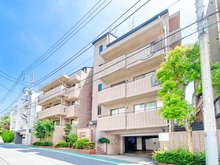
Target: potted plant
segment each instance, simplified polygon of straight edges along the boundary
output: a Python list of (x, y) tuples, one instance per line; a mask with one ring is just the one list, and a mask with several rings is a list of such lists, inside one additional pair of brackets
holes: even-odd
[(99, 139), (98, 138), (98, 142), (104, 144), (105, 142), (106, 146), (106, 155), (107, 153), (107, 144), (111, 143), (110, 142), (110, 140), (104, 137), (103, 137)]

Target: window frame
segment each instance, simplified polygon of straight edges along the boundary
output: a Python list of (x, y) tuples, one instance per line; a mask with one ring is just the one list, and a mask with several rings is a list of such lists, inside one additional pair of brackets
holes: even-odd
[[(148, 102), (136, 104), (134, 106), (134, 111), (135, 113), (142, 112), (150, 110), (155, 110), (157, 109), (157, 101), (150, 101), (152, 102)], [(144, 105), (144, 106), (143, 110), (136, 110), (135, 107), (136, 106), (140, 105), (138, 106), (143, 105)], [(153, 103), (156, 105), (154, 106), (153, 106), (149, 108), (145, 105), (150, 104)], [(155, 108), (156, 109), (154, 109), (154, 108)]]
[(103, 45), (100, 45), (99, 48), (99, 53), (100, 55), (102, 51), (103, 53)]
[[(110, 116), (114, 116), (121, 115), (126, 113), (126, 107), (122, 107), (118, 108), (112, 109), (110, 111)], [(120, 109), (124, 109), (124, 112), (120, 113), (119, 112)], [(111, 113), (114, 111), (118, 112), (114, 114)]]
[(98, 84), (98, 92), (102, 91), (102, 84)]

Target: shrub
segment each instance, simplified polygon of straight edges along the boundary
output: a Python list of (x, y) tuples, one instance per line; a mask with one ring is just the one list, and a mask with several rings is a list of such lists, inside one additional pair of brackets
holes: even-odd
[(70, 133), (68, 136), (68, 138), (70, 146), (76, 145), (74, 144), (77, 142), (78, 136), (77, 138), (77, 133)]
[(180, 149), (170, 150), (166, 150), (168, 151), (162, 150), (158, 150), (153, 152), (153, 154), (152, 158), (158, 162), (159, 163), (163, 163), (170, 164), (172, 163), (178, 165), (205, 165), (205, 153), (201, 152), (197, 153), (192, 153), (187, 150), (179, 148)]
[(62, 140), (58, 142), (53, 146), (57, 148), (62, 147), (68, 147), (68, 143), (63, 140)]
[(89, 139), (87, 138), (83, 138), (79, 139), (76, 143), (76, 148), (79, 149), (83, 149), (83, 147), (84, 147), (86, 142), (89, 142)]
[(33, 145), (40, 146), (53, 146), (53, 143), (49, 141), (37, 141), (33, 143)]
[(7, 130), (5, 131), (4, 132), (2, 136), (2, 139), (4, 143), (8, 143), (12, 142), (13, 138), (14, 140), (14, 135), (13, 131)]
[(95, 142), (86, 142), (83, 147), (83, 149), (90, 150), (90, 149), (94, 149), (95, 147)]
[(110, 140), (104, 137), (101, 138), (97, 140), (99, 141), (97, 142), (102, 143), (110, 143)]

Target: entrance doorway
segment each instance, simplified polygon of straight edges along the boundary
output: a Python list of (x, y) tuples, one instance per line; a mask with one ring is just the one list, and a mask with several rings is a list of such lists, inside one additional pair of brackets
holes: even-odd
[(140, 151), (146, 151), (143, 153), (147, 153), (146, 152), (155, 150), (159, 148), (159, 141), (158, 136), (132, 136), (128, 137), (124, 137), (125, 145), (125, 153), (138, 153)]

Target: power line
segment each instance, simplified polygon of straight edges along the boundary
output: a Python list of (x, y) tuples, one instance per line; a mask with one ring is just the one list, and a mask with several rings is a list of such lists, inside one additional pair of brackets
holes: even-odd
[[(71, 34), (86, 20), (101, 6), (106, 2), (106, 0), (93, 11), (80, 25), (78, 25), (96, 6), (102, 1), (100, 0), (99, 0), (82, 18), (67, 32), (65, 33), (63, 37), (62, 37), (50, 48), (34, 62), (21, 73), (26, 72), (27, 72), (32, 70), (42, 63), (41, 59), (42, 59), (58, 45), (63, 41)], [(22, 73), (14, 82), (13, 86), (10, 89), (0, 101), (0, 104), (4, 102), (15, 88), (17, 85), (18, 84), (25, 85), (18, 82), (22, 81), (21, 80), (22, 76)], [(66, 42), (65, 40), (65, 43), (76, 34), (75, 32)], [(102, 11), (112, 0), (108, 3), (108, 4), (101, 9)], [(51, 53), (51, 55), (47, 57), (44, 61), (52, 55)], [(77, 28), (75, 28), (77, 25), (79, 26)], [(93, 18), (89, 20), (91, 21), (94, 17)], [(61, 46), (56, 50), (57, 51)], [(87, 24), (89, 22), (88, 20)], [(85, 26), (84, 24), (83, 28)], [(81, 27), (80, 31), (82, 29)], [(77, 33), (79, 31), (78, 29)], [(101, 12), (100, 10), (99, 13)], [(53, 53), (55, 53), (54, 51)]]
[[(196, 21), (179, 30), (180, 31), (177, 31), (167, 36), (162, 38), (159, 40), (155, 42), (151, 45), (146, 47), (145, 49), (150, 48), (152, 46), (153, 46), (158, 43), (170, 37), (174, 34), (180, 32), (185, 29), (191, 26), (200, 21), (202, 20), (197, 20), (199, 21)], [(155, 52), (150, 54), (150, 55), (143, 59), (139, 59), (142, 60), (146, 60), (154, 56), (156, 52), (157, 52), (167, 47), (167, 46), (165, 46)], [(196, 33), (200, 30), (201, 30), (203, 29), (198, 29), (198, 30), (191, 33), (183, 37), (176, 41), (177, 42), (182, 40)], [(92, 77), (97, 74), (106, 69), (108, 69), (108, 67), (104, 69), (80, 81), (81, 82), (86, 80), (87, 79)], [(14, 102), (10, 104), (9, 108), (6, 109), (0, 112), (2, 113), (8, 110), (12, 104), (17, 101), (17, 100), (15, 101)], [(78, 89), (88, 85), (91, 85), (91, 83), (86, 83), (88, 84), (84, 84), (84, 85), (77, 88)], [(215, 24), (219, 22), (216, 22), (204, 28), (207, 28), (214, 25)], [(67, 92), (66, 94), (72, 92), (76, 90), (77, 89), (73, 89), (73, 90)], [(119, 62), (112, 64), (111, 66), (115, 65)], [(92, 81), (94, 82), (98, 80), (99, 80), (99, 78), (95, 80)], [(138, 53), (140, 52), (136, 52), (137, 53), (132, 54), (132, 56)], [(213, 12), (212, 14), (208, 15), (210, 16), (213, 15)], [(133, 63), (137, 62), (138, 61), (134, 61)], [(51, 96), (55, 94), (54, 92)], [(217, 12), (214, 13), (215, 15)], [(171, 45), (167, 45), (169, 46)], [(134, 53), (135, 51), (136, 51), (135, 49)], [(143, 51), (142, 49), (141, 51)], [(40, 101), (39, 99), (38, 101)], [(34, 104), (33, 102), (32, 104)], [(131, 64), (132, 66), (132, 63)]]
[[(183, 28), (179, 31), (177, 31), (174, 33), (158, 41), (153, 44), (155, 44), (161, 41), (162, 40), (163, 40), (169, 37), (174, 34), (179, 32), (185, 29), (190, 26), (191, 26), (196, 23), (203, 20), (204, 19), (205, 19), (219, 12), (220, 11), (216, 12), (215, 12), (211, 14), (200, 20), (198, 20), (195, 22), (190, 24)], [(179, 40), (185, 39), (185, 38), (190, 36), (196, 33), (198, 30), (197, 31), (190, 34), (184, 37), (183, 37), (180, 39)], [(206, 27), (206, 28), (211, 26), (219, 22), (216, 22), (212, 24)], [(1, 112), (3, 112), (7, 110), (6, 108), (4, 111)], [(83, 86), (87, 85), (89, 84), (86, 84)], [(93, 82), (96, 81), (95, 79)], [(86, 80), (88, 78), (87, 76)], [(145, 58), (144, 60), (146, 60)], [(107, 69), (106, 67), (105, 69)], [(81, 81), (83, 81), (82, 79)], [(71, 90), (70, 92), (72, 92)]]
[[(88, 21), (81, 27), (80, 26), (102, 6), (106, 1), (106, 0), (100, 5), (84, 20), (83, 20), (88, 14), (91, 11), (97, 6), (100, 1), (91, 9), (71, 28), (66, 34), (62, 37), (50, 48), (40, 57), (25, 70), (30, 71), (34, 69), (42, 63), (51, 56), (58, 50), (67, 42), (74, 36), (84, 27), (92, 20), (102, 11), (112, 2), (112, 0), (110, 1), (100, 10)], [(73, 34), (72, 34), (75, 30), (76, 32)], [(76, 29), (79, 28), (78, 30)]]
[[(99, 37), (114, 24), (122, 17), (128, 12), (136, 5), (140, 2), (140, 0), (138, 1), (134, 4), (124, 13), (118, 18), (109, 26), (103, 31), (94, 39), (91, 41), (79, 51), (58, 67), (48, 74), (39, 80), (35, 82), (37, 83), (35, 84), (38, 84), (42, 82), (53, 75), (58, 71), (60, 70), (69, 64), (77, 58), (87, 51), (93, 46), (92, 43), (94, 41)], [(151, 1), (149, 0), (146, 2), (137, 9), (131, 14), (127, 17), (121, 22), (112, 29), (114, 29), (120, 25), (135, 13), (148, 3)]]

